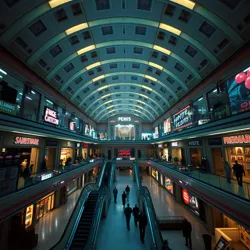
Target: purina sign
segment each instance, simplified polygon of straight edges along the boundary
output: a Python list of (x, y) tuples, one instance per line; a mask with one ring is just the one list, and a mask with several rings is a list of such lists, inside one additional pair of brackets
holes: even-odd
[(130, 122), (132, 120), (131, 117), (118, 117), (118, 121), (126, 122)]

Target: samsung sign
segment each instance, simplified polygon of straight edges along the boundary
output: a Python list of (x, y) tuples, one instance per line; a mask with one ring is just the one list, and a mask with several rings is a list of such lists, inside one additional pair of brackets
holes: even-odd
[(118, 121), (128, 122), (132, 120), (131, 117), (118, 117)]

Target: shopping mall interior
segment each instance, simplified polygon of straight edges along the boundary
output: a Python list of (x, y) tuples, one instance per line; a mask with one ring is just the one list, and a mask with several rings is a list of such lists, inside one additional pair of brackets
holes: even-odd
[(31, 0), (0, 0), (0, 250), (47, 250), (51, 249), (94, 250), (162, 250), (166, 249), (179, 250), (191, 249), (198, 250), (250, 250), (250, 34), (250, 0)]

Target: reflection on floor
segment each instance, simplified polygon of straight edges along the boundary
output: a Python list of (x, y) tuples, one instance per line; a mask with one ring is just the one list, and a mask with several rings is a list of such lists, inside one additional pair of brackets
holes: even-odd
[(68, 200), (66, 204), (56, 209), (51, 211), (39, 220), (35, 227), (35, 231), (38, 235), (38, 244), (36, 248), (33, 249), (38, 250), (47, 250), (49, 249), (57, 243), (60, 239), (62, 235), (70, 217), (77, 201), (82, 189), (78, 189), (68, 197)]
[[(193, 250), (201, 250), (205, 249), (202, 237), (202, 234), (208, 233), (202, 224), (188, 211), (182, 206), (175, 201), (171, 194), (168, 193), (164, 188), (160, 187), (156, 181), (151, 177), (150, 177), (145, 174), (144, 173), (143, 178), (142, 185), (147, 186), (150, 192), (157, 216), (183, 216), (191, 222), (192, 226), (192, 236)], [(182, 234), (182, 231), (162, 231), (163, 238), (168, 239), (170, 248), (176, 250), (184, 250), (189, 248), (185, 246), (185, 239)]]
[(124, 215), (121, 197), (122, 193), (125, 189), (126, 185), (129, 185), (131, 189), (128, 202), (132, 208), (137, 202), (136, 193), (136, 185), (132, 179), (132, 175), (127, 171), (123, 172), (117, 172), (117, 176), (116, 183), (114, 183), (118, 190), (117, 204), (114, 204), (113, 197), (110, 205), (107, 217), (101, 221), (99, 230), (97, 238), (97, 250), (117, 250), (115, 249), (124, 250), (140, 250), (144, 249), (149, 250), (149, 232), (148, 228), (146, 229), (145, 242), (143, 245), (140, 241), (139, 229), (134, 226), (133, 216), (131, 216), (130, 226), (132, 230), (128, 231), (126, 225), (125, 215)]

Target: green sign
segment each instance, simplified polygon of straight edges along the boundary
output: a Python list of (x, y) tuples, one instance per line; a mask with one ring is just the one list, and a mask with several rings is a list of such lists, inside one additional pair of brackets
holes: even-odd
[(2, 100), (0, 100), (0, 112), (7, 113), (7, 114), (16, 115), (17, 111), (17, 107), (16, 104), (12, 104), (4, 101)]

